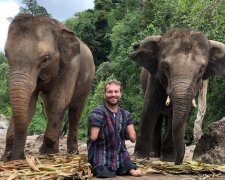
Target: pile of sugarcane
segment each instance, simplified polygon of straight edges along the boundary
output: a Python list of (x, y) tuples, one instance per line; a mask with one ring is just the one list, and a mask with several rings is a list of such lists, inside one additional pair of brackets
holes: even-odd
[(195, 161), (189, 161), (185, 162), (181, 165), (175, 165), (174, 162), (165, 162), (154, 160), (153, 161), (149, 160), (136, 160), (136, 161), (139, 165), (140, 168), (144, 169), (145, 173), (158, 173), (165, 174), (169, 173), (170, 174), (193, 174), (191, 175), (198, 174), (225, 174), (225, 165), (221, 165), (209, 164), (204, 163)]
[[(40, 179), (44, 180), (49, 179), (76, 179), (85, 180), (89, 179), (93, 176), (91, 166), (87, 161), (87, 155), (83, 154), (77, 155), (55, 154), (54, 155), (36, 156), (26, 155), (26, 160), (21, 160), (11, 161), (6, 163), (0, 162), (0, 179), (8, 180), (31, 179)], [(147, 160), (133, 159), (142, 170), (143, 170), (144, 174), (148, 173), (152, 173), (167, 174), (167, 173), (174, 174), (211, 174), (225, 174), (225, 165), (215, 165), (209, 164), (193, 161), (189, 161), (185, 162), (181, 165), (175, 165), (171, 162), (163, 162), (155, 160)]]
[(0, 179), (8, 180), (27, 179), (40, 179), (44, 180), (49, 179), (78, 179), (82, 180), (91, 179), (92, 175), (91, 166), (87, 161), (87, 155), (71, 155), (53, 154), (55, 155), (37, 156), (38, 157), (27, 155), (25, 160), (21, 160), (11, 161), (6, 163), (0, 162)]

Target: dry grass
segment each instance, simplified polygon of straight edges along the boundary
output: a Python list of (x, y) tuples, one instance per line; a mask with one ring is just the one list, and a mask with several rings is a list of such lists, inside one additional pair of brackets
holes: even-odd
[(137, 162), (140, 168), (142, 168), (145, 173), (149, 173), (172, 174), (177, 174), (175, 175), (184, 174), (198, 175), (201, 174), (209, 174), (213, 175), (220, 174), (225, 174), (225, 165), (218, 165), (208, 164), (200, 162), (194, 161), (187, 161), (185, 162), (181, 165), (175, 165), (174, 162), (164, 162), (157, 160), (152, 160), (154, 161), (148, 160), (140, 160), (136, 159), (135, 161)]
[[(58, 154), (53, 155), (49, 155), (41, 156), (39, 155), (35, 156), (27, 155), (25, 160), (20, 160), (8, 162), (6, 163), (0, 162), (0, 179), (8, 180), (33, 179), (39, 179), (43, 180), (50, 179), (78, 179), (85, 180), (89, 179), (93, 176), (91, 166), (87, 161), (87, 154), (74, 155)], [(174, 163), (167, 162), (163, 162), (156, 160), (147, 160), (133, 159), (143, 171), (145, 175), (154, 173), (161, 174), (177, 174), (175, 175), (184, 174), (198, 175), (201, 174), (207, 174), (212, 177), (214, 177), (221, 174), (225, 174), (225, 165), (214, 165), (193, 161), (187, 161), (180, 165), (174, 165)]]
[(87, 155), (68, 155), (56, 154), (54, 155), (38, 156), (38, 157), (27, 155), (25, 160), (20, 160), (12, 161), (5, 163), (0, 162), (0, 179), (14, 180), (21, 179), (39, 179), (43, 180), (50, 179), (79, 179), (83, 180), (90, 179), (92, 176), (91, 165), (87, 161)]

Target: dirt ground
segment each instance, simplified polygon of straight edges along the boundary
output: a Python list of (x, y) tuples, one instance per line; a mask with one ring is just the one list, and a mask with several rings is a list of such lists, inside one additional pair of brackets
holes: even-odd
[[(145, 180), (149, 179), (154, 180), (181, 180), (179, 179), (187, 180), (202, 179), (200, 180), (211, 179), (218, 179), (216, 180), (222, 179), (220, 180), (225, 179), (225, 176), (219, 175), (214, 176), (210, 175), (182, 175), (162, 174), (146, 174), (141, 177), (122, 176), (118, 176), (114, 178), (108, 178), (110, 179), (125, 180), (134, 179)], [(31, 154), (38, 154), (38, 152), (39, 148), (42, 143), (42, 136), (36, 135), (32, 136), (28, 136), (27, 139), (26, 145), (25, 152)], [(4, 150), (6, 129), (0, 129), (0, 156), (3, 154)], [(184, 162), (192, 159), (192, 157), (193, 151), (195, 146), (191, 145), (193, 146), (188, 146), (186, 149)], [(60, 139), (60, 152), (66, 152), (66, 139), (65, 137)], [(83, 154), (87, 154), (86, 146), (85, 142), (80, 141), (79, 144), (79, 152)], [(126, 143), (128, 150), (130, 154), (133, 154), (134, 146), (130, 141), (127, 141)], [(97, 178), (93, 177), (92, 179), (94, 180), (98, 180), (101, 178)]]

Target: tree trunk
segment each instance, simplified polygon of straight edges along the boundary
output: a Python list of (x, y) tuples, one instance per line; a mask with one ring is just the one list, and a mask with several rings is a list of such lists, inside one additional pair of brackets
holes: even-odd
[(194, 140), (196, 144), (197, 144), (203, 133), (202, 132), (202, 122), (205, 115), (207, 102), (206, 101), (207, 92), (208, 84), (208, 79), (204, 81), (203, 81), (199, 91), (198, 102), (198, 110), (197, 117), (194, 123)]

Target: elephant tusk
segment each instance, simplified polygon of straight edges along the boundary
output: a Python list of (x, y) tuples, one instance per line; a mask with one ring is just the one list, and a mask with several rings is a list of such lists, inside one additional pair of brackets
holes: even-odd
[(192, 101), (192, 105), (195, 109), (197, 107), (195, 99), (193, 99)]
[(168, 95), (165, 105), (168, 106), (169, 106), (169, 105), (171, 101), (170, 97)]

